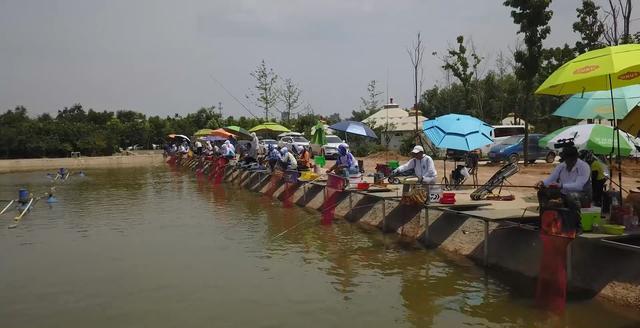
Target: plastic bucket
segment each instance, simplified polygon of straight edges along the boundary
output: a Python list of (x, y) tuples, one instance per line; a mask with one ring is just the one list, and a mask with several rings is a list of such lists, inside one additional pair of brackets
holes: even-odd
[(593, 224), (595, 223), (599, 224), (600, 220), (600, 213), (592, 212), (584, 212), (582, 213), (581, 214), (581, 226), (584, 232), (585, 231), (592, 231), (593, 229)]
[(322, 167), (324, 167), (326, 165), (326, 161), (325, 157), (321, 155), (318, 155), (314, 157), (314, 163), (319, 166)]

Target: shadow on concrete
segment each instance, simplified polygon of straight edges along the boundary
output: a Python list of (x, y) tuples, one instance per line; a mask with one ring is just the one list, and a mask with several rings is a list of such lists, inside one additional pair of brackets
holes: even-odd
[(374, 206), (382, 199), (374, 197), (365, 196), (355, 203), (350, 211), (345, 215), (345, 219), (350, 222), (353, 223), (357, 222), (362, 219), (365, 215), (369, 213)]
[(299, 198), (296, 202), (296, 204), (300, 206), (305, 207), (316, 197), (322, 192), (323, 192), (324, 187), (317, 185), (310, 184), (310, 186), (306, 191), (303, 196)]
[(394, 232), (415, 218), (416, 215), (420, 214), (423, 208), (422, 206), (417, 206), (402, 204), (400, 204), (397, 206), (387, 214), (385, 218), (382, 222), (382, 228), (383, 233), (388, 232)]
[[(450, 213), (441, 213), (441, 215), (434, 220), (430, 219), (431, 223), (429, 227), (429, 239), (426, 243), (426, 245), (432, 247), (441, 245), (446, 240), (466, 222), (467, 218), (462, 216)], [(429, 213), (430, 218), (434, 213), (440, 212), (430, 209)], [(420, 240), (424, 240), (424, 234), (420, 236)]]

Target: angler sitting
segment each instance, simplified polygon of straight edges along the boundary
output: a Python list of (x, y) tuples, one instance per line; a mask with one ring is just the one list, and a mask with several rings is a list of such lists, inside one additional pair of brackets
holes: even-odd
[(303, 146), (299, 145), (297, 146), (298, 156), (298, 170), (301, 171), (308, 171), (312, 166), (310, 155), (310, 152)]
[[(554, 204), (569, 209), (572, 214), (571, 221), (566, 226), (579, 228), (579, 218), (581, 203), (590, 203), (591, 199), (591, 180), (590, 182), (591, 170), (590, 165), (579, 159), (577, 149), (573, 146), (568, 146), (563, 148), (562, 154), (560, 154), (562, 162), (554, 170), (550, 176), (536, 184), (541, 212), (546, 208), (555, 207)], [(557, 204), (558, 201), (562, 203)]]
[(339, 155), (334, 165), (325, 172), (329, 173), (334, 172), (337, 174), (345, 176), (354, 176), (360, 174), (358, 164), (355, 158), (351, 152), (347, 148), (347, 144), (340, 144), (338, 147), (338, 151)]
[(268, 150), (266, 156), (270, 170), (274, 172), (276, 164), (281, 161), (282, 157), (279, 151), (271, 144), (268, 145)]
[(400, 166), (393, 171), (393, 174), (397, 174), (413, 169), (415, 174), (418, 178), (418, 183), (432, 184), (437, 181), (437, 172), (433, 161), (431, 157), (425, 154), (422, 146), (415, 146), (411, 152), (413, 158), (403, 165)]
[(282, 155), (281, 159), (280, 164), (283, 170), (296, 170), (297, 168), (297, 161), (293, 155), (293, 154), (288, 151), (287, 147), (283, 147), (280, 151), (281, 155)]

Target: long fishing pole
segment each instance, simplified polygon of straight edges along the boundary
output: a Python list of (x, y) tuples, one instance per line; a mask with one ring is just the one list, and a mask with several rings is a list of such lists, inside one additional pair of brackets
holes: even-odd
[(255, 118), (258, 119), (260, 118), (254, 114), (241, 102), (218, 80), (211, 74), (208, 76), (217, 83), (218, 83), (221, 88), (239, 104), (251, 115)]

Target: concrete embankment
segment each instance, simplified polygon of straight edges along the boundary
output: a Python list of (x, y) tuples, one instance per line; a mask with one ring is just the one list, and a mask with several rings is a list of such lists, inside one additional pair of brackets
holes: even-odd
[(91, 157), (67, 158), (49, 158), (27, 159), (18, 159), (0, 160), (0, 173), (5, 173), (54, 169), (62, 167), (73, 170), (78, 170), (96, 168), (107, 168), (132, 167), (156, 165), (164, 165), (162, 152), (149, 152), (140, 153), (132, 153), (129, 155), (122, 155)]
[[(428, 247), (437, 248), (468, 257), (480, 264), (484, 263), (484, 222), (461, 215), (401, 204), (398, 199), (387, 199), (355, 192), (343, 191), (336, 197), (335, 214), (336, 219), (345, 219), (352, 223), (376, 227), (384, 233), (394, 233), (417, 240)], [(570, 291), (577, 297), (598, 297), (640, 310), (640, 253), (605, 246), (596, 239), (578, 238), (570, 244), (570, 261), (568, 277)], [(535, 279), (538, 274), (542, 249), (538, 231), (507, 227), (514, 223), (493, 223), (489, 222), (489, 241), (487, 265), (492, 268)], [(275, 180), (265, 173), (241, 171), (233, 168), (228, 168), (225, 173), (225, 181), (258, 192), (270, 195), (281, 200), (288, 198), (293, 204), (321, 211), (331, 210), (325, 207), (325, 187), (321, 184), (303, 183), (287, 184), (281, 179)], [(535, 291), (535, 283), (530, 290)]]

